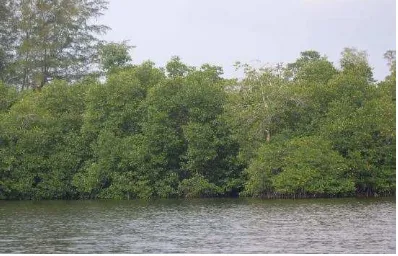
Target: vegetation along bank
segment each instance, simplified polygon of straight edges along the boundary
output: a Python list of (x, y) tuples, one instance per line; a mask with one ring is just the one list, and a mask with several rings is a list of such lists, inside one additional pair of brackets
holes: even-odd
[(343, 49), (338, 67), (315, 50), (303, 51), (293, 63), (255, 68), (245, 64), (235, 64), (245, 74), (243, 79), (227, 79), (222, 77), (222, 68), (211, 64), (193, 67), (183, 63), (180, 58), (174, 57), (161, 69), (149, 61), (133, 66), (127, 43), (110, 43), (99, 40), (97, 36), (108, 28), (94, 24), (81, 26), (106, 9), (106, 1), (87, 1), (59, 1), (59, 6), (41, 1), (9, 1), (0, 8), (0, 24), (9, 24), (0, 28), (0, 199), (77, 199), (110, 198), (117, 199), (240, 196), (279, 198), (290, 198), (395, 195), (396, 95), (395, 51), (386, 51), (385, 58), (392, 72), (382, 81), (375, 81), (365, 53), (352, 47)]

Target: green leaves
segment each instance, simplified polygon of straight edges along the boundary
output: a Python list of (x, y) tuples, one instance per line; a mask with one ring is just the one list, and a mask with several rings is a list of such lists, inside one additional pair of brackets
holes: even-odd
[(128, 45), (124, 42), (120, 43), (108, 43), (100, 46), (100, 50), (99, 52), (100, 58), (100, 62), (103, 70), (109, 72), (113, 70), (118, 68), (122, 68), (127, 66), (131, 60), (131, 58), (128, 52), (128, 51), (133, 47)]
[(344, 48), (343, 52), (341, 54), (340, 64), (343, 70), (343, 73), (347, 74), (360, 76), (364, 78), (369, 82), (373, 82), (373, 75), (372, 68), (368, 65), (367, 55), (366, 51), (361, 51), (355, 48)]
[[(99, 17), (107, 7), (107, 1), (101, 0), (79, 1), (71, 0), (49, 1), (30, 0), (26, 1), (16, 0), (13, 5), (7, 5), (6, 12), (12, 13), (6, 21), (13, 33), (6, 29), (0, 29), (0, 42), (8, 38), (8, 49), (0, 49), (0, 67), (4, 63), (5, 67), (0, 69), (0, 77), (4, 77), (5, 81), (22, 89), (32, 88), (39, 89), (55, 79), (62, 79), (73, 82), (92, 72), (94, 65), (98, 63), (97, 54), (98, 35), (102, 34), (109, 29), (105, 26), (92, 23), (93, 19)], [(0, 14), (0, 23), (2, 21)]]
[(264, 144), (260, 149), (257, 158), (252, 162), (247, 171), (250, 176), (247, 186), (247, 193), (254, 195), (261, 196), (274, 192), (280, 195), (289, 196), (304, 196), (309, 197), (322, 195), (327, 196), (346, 195), (354, 192), (354, 182), (346, 175), (348, 168), (343, 157), (333, 150), (330, 143), (322, 138), (318, 137), (304, 137), (300, 138), (296, 138), (286, 142), (276, 143), (270, 145)]
[(219, 195), (222, 194), (222, 190), (214, 184), (208, 182), (204, 177), (199, 175), (196, 175), (192, 177), (193, 178), (183, 180), (179, 186), (179, 190), (181, 194), (185, 197), (191, 198), (194, 197), (214, 197)]
[[(270, 83), (273, 72), (264, 73), (245, 67), (249, 70), (240, 90), (233, 93), (230, 117), (240, 133), (235, 135), (240, 143), (240, 157), (249, 164), (246, 170), (248, 178), (244, 194), (248, 195), (274, 197), (285, 196), (327, 196), (359, 194), (373, 195), (375, 193), (391, 194), (395, 188), (395, 145), (391, 142), (395, 141), (395, 97), (391, 97), (395, 87), (395, 81), (390, 77), (377, 87), (373, 83), (371, 69), (368, 65), (365, 52), (346, 48), (343, 53), (341, 62), (342, 70), (338, 71), (324, 58), (314, 51), (304, 52), (296, 62), (287, 65), (285, 77), (289, 82)], [(264, 139), (269, 131), (265, 127), (271, 128), (271, 140)]]
[(166, 69), (168, 77), (173, 78), (183, 77), (187, 75), (190, 72), (194, 70), (194, 68), (190, 67), (180, 61), (182, 60), (177, 56), (173, 56), (171, 60), (166, 64)]
[(303, 52), (297, 61), (286, 66), (269, 67), (258, 69), (243, 64), (246, 77), (240, 81), (222, 79), (222, 68), (206, 64), (198, 68), (189, 67), (176, 58), (171, 60), (165, 70), (154, 66), (150, 61), (135, 66), (127, 65), (126, 52), (117, 45), (111, 45), (107, 56), (110, 71), (102, 84), (92, 76), (72, 85), (64, 81), (55, 80), (41, 90), (19, 92), (11, 87), (0, 84), (0, 199), (105, 198), (129, 199), (145, 198), (237, 196), (284, 197), (318, 197), (364, 195), (392, 195), (395, 190), (395, 118), (395, 78), (392, 74), (376, 86), (362, 70), (367, 61), (361, 52), (350, 50), (343, 57), (343, 70), (338, 70), (316, 51)]

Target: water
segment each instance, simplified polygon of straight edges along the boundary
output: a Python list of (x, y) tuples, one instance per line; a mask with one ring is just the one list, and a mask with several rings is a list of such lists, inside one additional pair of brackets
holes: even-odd
[(142, 201), (0, 201), (0, 253), (396, 253), (396, 208), (395, 198), (388, 199), (327, 199), (293, 200), (220, 199), (170, 200)]

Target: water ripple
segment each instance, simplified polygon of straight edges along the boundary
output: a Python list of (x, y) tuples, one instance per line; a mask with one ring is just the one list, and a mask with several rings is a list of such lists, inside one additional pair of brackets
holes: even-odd
[(149, 202), (141, 201), (62, 201), (20, 202), (0, 201), (0, 253), (396, 253), (396, 226), (395, 199), (367, 199), (288, 200), (214, 199), (202, 200), (161, 200)]

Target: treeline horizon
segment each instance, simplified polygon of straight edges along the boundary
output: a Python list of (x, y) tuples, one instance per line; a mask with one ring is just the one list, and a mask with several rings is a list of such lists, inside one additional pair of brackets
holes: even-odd
[(0, 199), (127, 199), (217, 197), (305, 198), (324, 197), (375, 196), (395, 196), (396, 156), (396, 69), (395, 50), (388, 50), (384, 56), (391, 72), (384, 80), (376, 82), (365, 52), (354, 48), (343, 48), (338, 68), (316, 50), (303, 51), (295, 61), (287, 64), (255, 68), (247, 64), (237, 63), (235, 68), (243, 70), (245, 76), (241, 79), (222, 78), (223, 68), (209, 63), (196, 68), (183, 63), (179, 57), (174, 57), (163, 67), (157, 67), (150, 61), (132, 65), (128, 43), (102, 42), (96, 37), (108, 28), (87, 22), (105, 10), (108, 2), (100, 0), (83, 1), (65, 0), (50, 2), (37, 0), (23, 1), (6, 0), (0, 11), (0, 27)]

